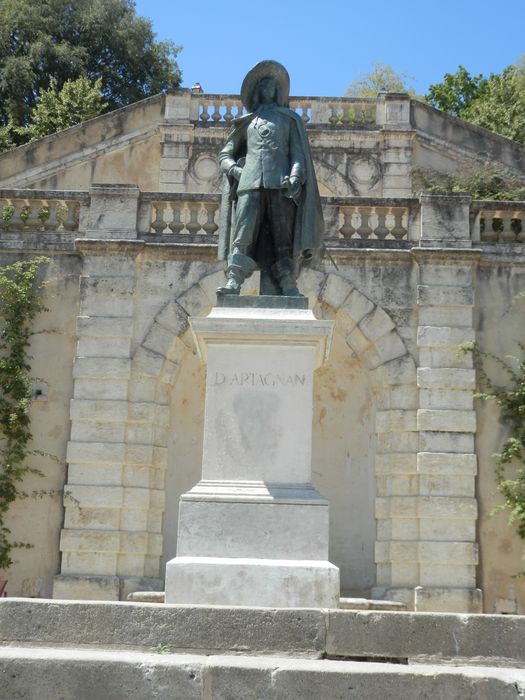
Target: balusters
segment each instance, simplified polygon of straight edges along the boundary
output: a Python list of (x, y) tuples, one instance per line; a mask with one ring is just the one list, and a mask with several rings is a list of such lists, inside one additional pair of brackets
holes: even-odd
[(66, 208), (65, 217), (62, 223), (63, 227), (66, 231), (71, 231), (78, 230), (79, 216), (79, 203), (71, 201), (66, 203)]
[(217, 98), (217, 96), (208, 96), (210, 97), (201, 98), (199, 104), (197, 122), (203, 124), (217, 125), (222, 126), (230, 124), (236, 117), (241, 116), (243, 110), (242, 104), (238, 98)]
[(0, 199), (0, 228), (6, 231), (43, 232), (77, 231), (79, 227), (80, 202), (75, 200), (57, 200), (28, 197), (24, 199), (18, 198), (6, 198)]
[(392, 212), (394, 217), (394, 225), (390, 232), (394, 239), (398, 240), (402, 240), (407, 238), (408, 232), (407, 228), (403, 224), (403, 215), (406, 210), (399, 208), (392, 208)]
[(199, 214), (201, 206), (200, 202), (188, 202), (187, 206), (189, 210), (190, 216), (189, 220), (186, 224), (186, 228), (190, 235), (194, 235), (198, 233), (201, 229), (201, 225), (198, 219)]
[(232, 100), (227, 100), (225, 104), (225, 112), (223, 116), (224, 121), (228, 124), (230, 124), (233, 120), (235, 118), (232, 112), (233, 107), (236, 106), (234, 101)]
[(25, 210), (27, 213), (27, 217), (25, 220), (25, 230), (41, 230), (41, 221), (38, 215), (38, 211), (41, 207), (41, 202), (32, 200), (26, 204)]
[(200, 199), (193, 199), (189, 194), (186, 199), (160, 200), (151, 201), (151, 218), (150, 231), (158, 235), (180, 234), (192, 236), (213, 235), (217, 232), (218, 226), (215, 219), (220, 205), (218, 201), (204, 201)]
[(360, 238), (365, 240), (369, 238), (373, 232), (373, 231), (369, 224), (369, 221), (371, 209), (367, 208), (360, 208), (361, 224), (357, 230), (358, 235)]
[(49, 201), (45, 207), (42, 207), (41, 214), (41, 218), (43, 229), (46, 231), (56, 231), (59, 226), (59, 222), (57, 218), (57, 212), (58, 204), (57, 202)]
[(406, 240), (408, 236), (407, 226), (404, 222), (404, 217), (408, 215), (408, 209), (404, 207), (374, 206), (365, 207), (361, 205), (349, 206), (344, 206), (339, 207), (343, 217), (343, 223), (338, 232), (344, 239), (365, 240)]
[(211, 116), (212, 122), (216, 123), (220, 121), (221, 121), (222, 117), (221, 110), (220, 112), (221, 106), (219, 103), (214, 106), (214, 110)]
[(377, 216), (377, 225), (374, 231), (375, 235), (379, 240), (383, 240), (387, 237), (390, 232), (389, 228), (386, 225), (386, 219), (389, 209), (385, 207), (379, 207), (378, 205), (375, 209)]
[(311, 121), (311, 117), (312, 109), (310, 101), (300, 100), (301, 101), (292, 100), (290, 104), (290, 108), (296, 112), (300, 116), (305, 125)]
[(352, 128), (366, 128), (375, 123), (375, 104), (366, 104), (342, 101), (338, 102), (333, 102), (328, 104), (328, 109), (326, 118), (319, 119), (319, 123), (326, 123), (335, 127)]
[(168, 223), (168, 227), (172, 233), (177, 234), (183, 230), (185, 225), (181, 218), (182, 208), (182, 204), (179, 202), (171, 202), (170, 204), (172, 212), (172, 220)]
[[(290, 108), (298, 114), (305, 124), (326, 124), (334, 127), (349, 128), (368, 128), (375, 123), (376, 103), (344, 98), (335, 99), (328, 102), (321, 99), (313, 99), (295, 98), (290, 101)], [(197, 95), (191, 98), (198, 100), (198, 112), (197, 123), (203, 125), (228, 125), (237, 117), (241, 116), (243, 112), (243, 107), (238, 96)]]
[(519, 212), (514, 212), (512, 220), (513, 221), (514, 229), (516, 232), (516, 240), (520, 243), (525, 243), (525, 227), (523, 224), (523, 218), (519, 218)]
[(516, 234), (513, 229), (512, 218), (512, 212), (500, 212), (501, 222), (501, 226), (500, 239), (504, 242), (516, 242)]
[(202, 227), (207, 235), (212, 235), (218, 230), (218, 226), (215, 222), (215, 213), (217, 210), (217, 203), (204, 203), (204, 208), (206, 212), (206, 220)]
[(509, 244), (525, 242), (524, 222), (525, 214), (524, 210), (502, 209), (497, 210), (483, 209), (480, 213), (480, 241), (487, 243), (495, 243), (499, 242)]
[(341, 208), (344, 220), (343, 224), (339, 230), (341, 235), (345, 238), (352, 238), (356, 234), (357, 230), (354, 226), (352, 220), (356, 212), (356, 207), (343, 207)]
[(155, 232), (157, 234), (161, 234), (165, 229), (167, 225), (164, 216), (165, 211), (167, 206), (166, 202), (152, 202), (152, 208), (155, 213), (155, 217), (151, 223), (151, 227)]

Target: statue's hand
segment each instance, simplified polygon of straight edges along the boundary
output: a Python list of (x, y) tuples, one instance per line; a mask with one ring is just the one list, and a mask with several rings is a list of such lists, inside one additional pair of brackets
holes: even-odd
[(299, 178), (293, 175), (288, 178), (287, 183), (288, 181), (287, 190), (288, 188), (287, 195), (290, 198), (294, 198), (298, 196), (301, 190), (301, 182)]
[(238, 165), (233, 165), (230, 169), (228, 174), (236, 180), (239, 181), (242, 173), (242, 169), (243, 168)]

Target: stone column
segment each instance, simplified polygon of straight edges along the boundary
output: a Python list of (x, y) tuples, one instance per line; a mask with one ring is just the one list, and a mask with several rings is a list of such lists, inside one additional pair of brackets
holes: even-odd
[(477, 464), (474, 441), (476, 429), (476, 416), (473, 405), (475, 375), (470, 354), (464, 355), (457, 349), (460, 344), (475, 339), (473, 315), (475, 272), (480, 252), (471, 248), (469, 217), (470, 198), (423, 195), (421, 199), (422, 226), (420, 248), (413, 251), (419, 267), (417, 298), (419, 313), (418, 341), (419, 355), (418, 382), (420, 407), (418, 411), (419, 449), (417, 460), (419, 487), (417, 510), (419, 537), (414, 553), (419, 570), (419, 586), (415, 588), (414, 607), (418, 611), (482, 612), (482, 595), (476, 584), (476, 566), (478, 562), (478, 546), (476, 542), (477, 505), (475, 495)]
[[(335, 607), (339, 594), (339, 570), (328, 562), (328, 504), (311, 485), (311, 447), (314, 369), (322, 363), (329, 346), (333, 322), (317, 320), (307, 308), (224, 308), (213, 308), (209, 316), (190, 320), (201, 357), (207, 364), (205, 420), (202, 479), (192, 490), (181, 497), (179, 520), (177, 557), (168, 563), (166, 574), (166, 603), (241, 605), (289, 607)], [(259, 304), (262, 298), (241, 297), (233, 303)], [(306, 298), (297, 303), (306, 307)]]

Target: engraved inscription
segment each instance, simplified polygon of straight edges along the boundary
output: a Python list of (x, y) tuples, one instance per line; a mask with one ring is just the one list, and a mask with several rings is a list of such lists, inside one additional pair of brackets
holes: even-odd
[(267, 387), (273, 387), (286, 386), (290, 387), (299, 386), (305, 386), (306, 378), (306, 374), (280, 374), (269, 372), (265, 373), (251, 372), (244, 372), (230, 373), (216, 372), (211, 382), (212, 386), (219, 386), (223, 385), (227, 386), (252, 387), (262, 386)]

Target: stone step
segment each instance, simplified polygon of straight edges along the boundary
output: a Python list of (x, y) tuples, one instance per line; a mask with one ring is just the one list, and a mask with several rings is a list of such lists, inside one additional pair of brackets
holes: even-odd
[(525, 617), (508, 615), (465, 615), (461, 614), (327, 609), (285, 609), (174, 605), (139, 603), (0, 598), (0, 644), (16, 645), (65, 646), (87, 645), (101, 649), (114, 648), (146, 650), (154, 648), (168, 648), (173, 651), (212, 654), (239, 653), (255, 655), (265, 654), (353, 659), (384, 659), (404, 663), (408, 661), (447, 662), (516, 667), (525, 667)]
[[(403, 603), (395, 601), (383, 600), (379, 600), (351, 597), (341, 597), (339, 601), (339, 608), (350, 610), (393, 610), (402, 611), (407, 609), (407, 606)], [(165, 591), (137, 591), (129, 594), (126, 599), (130, 602), (145, 603), (165, 603)]]
[(404, 611), (408, 610), (406, 604), (396, 601), (369, 599), (365, 598), (347, 597), (341, 597), (339, 600), (339, 608), (347, 610), (376, 610), (389, 611), (387, 610)]
[(12, 700), (76, 700), (89, 697), (104, 700), (127, 700), (131, 698), (162, 700), (281, 700), (308, 699), (337, 700), (349, 698), (372, 700), (420, 700), (425, 697), (440, 700), (516, 700), (525, 694), (525, 670), (488, 667), (458, 667), (430, 665), (413, 665), (255, 656), (175, 654), (117, 650), (99, 650), (82, 648), (0, 647), (1, 698)]

